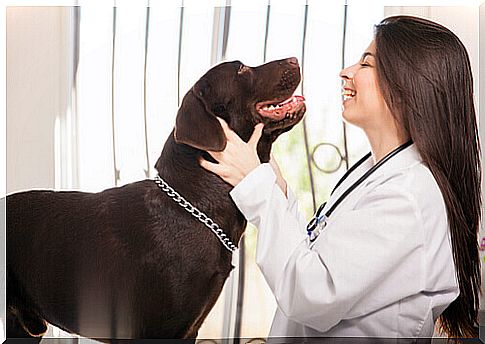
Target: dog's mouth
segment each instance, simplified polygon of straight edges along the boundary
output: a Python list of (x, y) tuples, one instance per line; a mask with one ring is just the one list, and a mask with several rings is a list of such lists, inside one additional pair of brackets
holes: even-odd
[(284, 100), (278, 99), (256, 103), (256, 111), (262, 118), (265, 123), (264, 119), (268, 119), (271, 124), (271, 127), (283, 128), (296, 123), (301, 120), (305, 111), (305, 98), (300, 95), (294, 95)]

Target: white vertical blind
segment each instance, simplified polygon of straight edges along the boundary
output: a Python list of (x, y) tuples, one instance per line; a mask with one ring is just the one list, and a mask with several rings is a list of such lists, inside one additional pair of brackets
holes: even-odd
[[(177, 1), (173, 2), (116, 0), (116, 18), (112, 7), (81, 9), (81, 36), (79, 80), (79, 146), (81, 163), (80, 184), (81, 189), (97, 190), (115, 185), (114, 157), (120, 173), (119, 185), (146, 178), (144, 170), (149, 165), (150, 176), (154, 175), (153, 167), (167, 137), (174, 126), (178, 103), (193, 84), (211, 67), (216, 38), (214, 25), (222, 25), (215, 17), (215, 6), (225, 5), (225, 1), (202, 2), (194, 0)], [(307, 102), (306, 117), (310, 149), (322, 141), (338, 145), (343, 152), (343, 132), (341, 118), (340, 77), (343, 32), (344, 0), (325, 4), (316, 0), (285, 1), (281, 0), (248, 2), (243, 0), (232, 0), (225, 60), (239, 60), (251, 66), (262, 64), (266, 52), (266, 61), (296, 56), (304, 67), (303, 86), (298, 88), (297, 93), (304, 91)], [(243, 316), (242, 337), (266, 336), (275, 307), (273, 298), (253, 263), (249, 258)], [(300, 183), (308, 174), (303, 143), (303, 126), (301, 122), (294, 130), (280, 137), (274, 147), (274, 151), (284, 170), (289, 183), (297, 190), (304, 212), (311, 213), (311, 193), (306, 185)], [(347, 38), (357, 34), (356, 41), (347, 41), (346, 49), (360, 56), (372, 36), (372, 26), (382, 14), (377, 7), (368, 6), (355, 12), (355, 20), (349, 12)], [(202, 327), (200, 335), (206, 338), (217, 338), (231, 333), (222, 333), (223, 303), (221, 299)], [(335, 179), (345, 171), (343, 164), (338, 172), (330, 175), (314, 170), (318, 203), (326, 198)], [(249, 229), (246, 236), (249, 247), (254, 246), (254, 229)], [(297, 160), (304, 162), (295, 168), (288, 168)], [(361, 141), (357, 141), (351, 149), (358, 149)], [(145, 74), (145, 46), (147, 50)], [(145, 147), (145, 119), (147, 138)], [(306, 4), (308, 4), (306, 22), (305, 17)], [(268, 17), (268, 2), (271, 6)], [(303, 41), (306, 24), (306, 37)]]
[[(305, 48), (304, 73), (304, 93), (306, 100), (307, 110), (305, 114), (310, 151), (318, 144), (324, 142), (335, 144), (343, 151), (343, 131), (341, 115), (341, 92), (340, 87), (341, 83), (338, 74), (341, 68), (341, 62), (344, 16), (344, 1), (331, 2), (309, 1)], [(330, 186), (341, 173), (324, 174), (314, 169), (314, 180), (317, 196), (317, 203), (321, 203), (328, 197)], [(300, 188), (299, 196), (303, 203), (310, 205), (312, 196), (307, 188)], [(292, 157), (282, 153), (279, 157), (285, 165), (290, 164)], [(295, 182), (299, 178), (299, 174), (304, 173), (303, 168), (287, 177)], [(337, 159), (336, 152), (332, 151), (328, 159)], [(310, 216), (311, 209), (307, 207), (307, 216)]]
[(150, 168), (154, 176), (154, 166), (161, 152), (164, 143), (173, 128), (178, 107), (177, 96), (177, 78), (181, 1), (171, 1), (168, 7), (164, 1), (150, 2), (150, 15), (148, 35), (148, 48), (146, 82), (147, 100), (147, 125)]
[[(71, 134), (64, 132), (77, 125), (77, 142), (71, 142), (77, 149), (78, 184), (73, 186), (85, 191), (98, 191), (115, 185), (115, 167), (121, 171), (118, 185), (145, 178), (147, 162), (145, 142), (145, 105), (149, 167), (153, 177), (153, 166), (175, 122), (178, 88), (182, 97), (195, 81), (210, 68), (213, 42), (214, 6), (226, 5), (226, 0), (141, 0), (110, 0), (99, 2), (79, 0), (81, 6), (79, 60), (76, 89), (77, 107), (76, 123), (69, 124), (69, 115), (59, 121), (57, 127), (57, 160), (68, 159), (59, 163), (58, 176), (72, 173), (71, 180), (75, 180), (75, 171), (68, 170), (76, 165), (63, 153), (76, 151), (60, 147)], [(268, 25), (267, 60), (296, 55), (304, 65), (304, 89), (308, 108), (306, 116), (310, 148), (323, 141), (332, 143), (342, 148), (343, 137), (340, 109), (340, 81), (341, 57), (344, 4), (348, 3), (345, 66), (355, 63), (372, 39), (373, 27), (383, 16), (383, 2), (300, 0), (231, 0), (231, 12), (226, 60), (239, 59), (250, 66), (263, 63), (265, 31)], [(265, 288), (258, 270), (248, 268), (247, 284), (254, 287), (248, 291), (244, 307), (243, 336), (266, 336), (275, 304)], [(289, 182), (297, 191), (303, 209), (309, 217), (311, 198), (307, 184), (300, 182), (307, 166), (291, 169), (295, 159), (305, 153), (302, 141), (302, 124), (280, 138), (273, 149)], [(362, 132), (351, 126), (347, 126), (350, 158), (352, 164), (368, 147)], [(445, 10), (448, 17), (467, 33), (477, 26), (452, 9), (414, 8), (421, 13), (437, 16)], [(338, 172), (330, 175), (315, 172), (318, 203), (327, 197), (330, 187), (345, 170), (342, 166)], [(205, 321), (206, 334), (210, 337), (221, 337), (220, 322), (224, 320), (220, 314)], [(305, 4), (309, 5), (305, 47), (305, 61), (301, 60)], [(480, 0), (441, 1), (435, 5), (480, 5)], [(147, 7), (149, 5), (147, 70), (144, 74)], [(10, 5), (33, 5), (31, 1), (9, 1)], [(268, 2), (272, 5), (268, 24), (266, 19)], [(67, 5), (66, 1), (42, 1), (46, 3)], [(386, 5), (402, 5), (402, 1), (386, 1)], [(184, 20), (180, 23), (181, 4), (184, 4)], [(178, 77), (180, 41), (182, 47), (180, 59), (180, 81)], [(475, 36), (472, 32), (469, 43), (473, 49)], [(59, 186), (71, 185), (64, 179), (60, 179)], [(115, 48), (113, 52), (113, 29), (116, 29)], [(114, 27), (113, 6), (117, 7)], [(45, 114), (39, 114), (40, 121), (45, 121)], [(248, 246), (255, 245), (254, 240), (248, 240)], [(0, 328), (0, 339), (6, 334)], [(248, 237), (255, 233), (249, 228)], [(114, 113), (114, 132), (111, 124)], [(477, 56), (471, 56), (472, 62), (477, 60)], [(146, 94), (142, 93), (146, 80)], [(400, 7), (401, 12), (410, 7)], [(263, 311), (269, 314), (259, 316)]]
[(112, 132), (111, 117), (111, 83), (113, 16), (113, 2), (104, 6), (82, 4), (80, 18), (79, 64), (77, 78), (77, 115), (78, 121), (77, 126), (78, 162), (79, 188), (88, 191), (99, 191), (114, 185)]
[[(378, 24), (383, 17), (384, 13), (384, 7), (378, 3), (353, 1), (348, 7), (348, 15), (347, 19), (349, 24), (347, 29), (346, 42), (345, 65), (348, 66), (358, 62), (362, 54), (373, 39), (374, 25)], [(354, 163), (369, 150), (369, 148), (366, 137), (361, 129), (349, 124), (347, 133), (349, 152), (349, 162), (351, 166)], [(366, 13), (366, 15), (361, 14)]]
[(140, 0), (116, 0), (116, 6), (114, 64), (113, 110), (115, 131), (114, 136), (116, 160), (116, 169), (120, 172), (118, 184), (122, 185), (127, 183), (146, 178), (145, 172), (146, 166), (144, 116), (144, 67), (147, 2)]
[(182, 45), (180, 66), (181, 70), (180, 77), (180, 100), (185, 94), (200, 77), (210, 68), (212, 40), (213, 36), (214, 7), (209, 6), (197, 6), (193, 1), (185, 1), (182, 39)]
[(296, 1), (289, 3), (280, 4), (276, 1), (271, 5), (270, 12), (267, 46), (266, 60), (268, 61), (295, 56), (301, 61), (302, 49), (303, 31), (304, 5), (304, 1)]
[(226, 61), (239, 60), (249, 66), (256, 66), (263, 63), (264, 41), (265, 37), (266, 19), (267, 3), (264, 1), (260, 1), (252, 6), (248, 6), (245, 0), (231, 0), (231, 11), (228, 43), (226, 51)]

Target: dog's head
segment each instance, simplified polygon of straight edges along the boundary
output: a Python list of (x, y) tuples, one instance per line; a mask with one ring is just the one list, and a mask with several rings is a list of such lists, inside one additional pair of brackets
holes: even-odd
[(175, 135), (176, 142), (186, 144), (202, 150), (222, 151), (226, 145), (226, 140), (221, 126), (216, 117), (224, 119), (228, 124), (244, 141), (248, 141), (257, 123), (263, 122), (265, 125), (262, 138), (258, 147), (258, 153), (265, 152), (269, 153), (269, 147), (260, 147), (262, 144), (268, 146), (282, 133), (289, 130), (302, 119), (306, 109), (303, 96), (292, 96), (300, 81), (300, 69), (296, 57), (282, 60), (273, 61), (257, 67), (249, 67), (238, 61), (222, 63), (212, 68), (201, 78), (195, 84), (184, 97), (176, 118)]

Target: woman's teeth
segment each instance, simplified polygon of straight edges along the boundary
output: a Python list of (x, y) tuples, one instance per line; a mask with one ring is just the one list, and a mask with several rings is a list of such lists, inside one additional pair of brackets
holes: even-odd
[(342, 97), (343, 95), (344, 100), (350, 99), (355, 96), (356, 92), (353, 90), (349, 90), (347, 89), (342, 92)]

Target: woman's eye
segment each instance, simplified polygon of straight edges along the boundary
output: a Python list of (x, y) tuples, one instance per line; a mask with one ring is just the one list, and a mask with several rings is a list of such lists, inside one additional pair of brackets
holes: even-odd
[(360, 66), (367, 67), (371, 67), (371, 66), (368, 62), (367, 58), (362, 60), (361, 59)]

